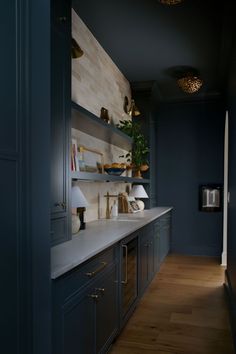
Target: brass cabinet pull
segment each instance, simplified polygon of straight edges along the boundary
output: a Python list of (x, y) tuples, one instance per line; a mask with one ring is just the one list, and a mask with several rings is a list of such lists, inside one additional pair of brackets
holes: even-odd
[(104, 269), (107, 265), (107, 263), (105, 262), (101, 262), (101, 266), (94, 271), (85, 273), (85, 275), (89, 277), (93, 277), (98, 273)]
[(122, 246), (125, 250), (125, 280), (122, 280), (121, 283), (123, 284), (127, 284), (128, 282), (128, 249), (127, 245), (122, 245)]

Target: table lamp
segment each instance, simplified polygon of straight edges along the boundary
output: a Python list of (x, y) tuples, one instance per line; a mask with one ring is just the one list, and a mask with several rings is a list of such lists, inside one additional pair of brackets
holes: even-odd
[[(129, 196), (136, 198), (143, 198), (141, 199), (149, 198), (143, 186), (144, 185), (133, 185), (131, 190), (129, 194)], [(145, 209), (144, 208), (145, 206), (143, 201), (138, 199), (137, 201), (136, 199), (137, 205), (138, 203), (139, 208), (141, 211)]]
[(85, 229), (84, 214), (85, 209), (88, 205), (88, 203), (84, 195), (78, 185), (74, 185), (73, 184), (71, 193), (72, 195), (72, 208), (76, 208), (77, 210), (76, 214), (72, 213), (72, 232), (73, 234), (77, 233), (80, 229)]

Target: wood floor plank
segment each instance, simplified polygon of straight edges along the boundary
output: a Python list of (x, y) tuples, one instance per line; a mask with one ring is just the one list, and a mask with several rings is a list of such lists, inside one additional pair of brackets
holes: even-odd
[(224, 268), (219, 265), (219, 260), (211, 257), (195, 257), (176, 255), (169, 255), (166, 259), (159, 272), (151, 284), (137, 308), (119, 337), (113, 345), (109, 353), (116, 354), (234, 354), (227, 309), (223, 287), (224, 277)]

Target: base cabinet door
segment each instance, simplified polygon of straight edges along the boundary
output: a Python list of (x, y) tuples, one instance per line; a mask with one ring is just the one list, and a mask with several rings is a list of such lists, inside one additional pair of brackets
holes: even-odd
[(138, 297), (138, 234), (134, 234), (122, 241), (120, 247), (120, 257), (121, 255), (120, 264), (120, 283), (120, 319), (122, 327), (129, 317), (133, 310), (136, 304)]
[(91, 297), (93, 288), (88, 290), (76, 296), (69, 302), (64, 305), (62, 309), (62, 313), (61, 344), (58, 348), (56, 353), (69, 354), (79, 354), (77, 353), (89, 354), (94, 353), (95, 345), (95, 340), (94, 342), (95, 334), (94, 318), (95, 312), (95, 306), (94, 299)]
[(160, 264), (160, 223), (158, 219), (154, 224), (153, 226), (154, 230), (153, 229), (154, 234), (153, 238), (154, 248), (154, 269), (155, 273), (159, 270)]
[(139, 292), (142, 294), (145, 289), (152, 279), (155, 273), (154, 268), (154, 244), (153, 229), (152, 225), (148, 225), (147, 227), (143, 228), (142, 233), (140, 237), (139, 269)]
[(140, 254), (139, 265), (139, 293), (143, 293), (143, 292), (146, 287), (148, 283), (148, 238), (147, 236), (143, 234), (141, 237), (140, 246), (140, 251), (139, 256)]
[(99, 297), (96, 302), (96, 353), (105, 353), (108, 348), (118, 332), (119, 315), (118, 308), (118, 291), (117, 266), (116, 266), (102, 279), (101, 279), (94, 289)]
[(170, 244), (171, 228), (171, 213), (169, 212), (160, 218), (160, 262), (162, 262), (165, 258), (169, 252), (170, 248)]

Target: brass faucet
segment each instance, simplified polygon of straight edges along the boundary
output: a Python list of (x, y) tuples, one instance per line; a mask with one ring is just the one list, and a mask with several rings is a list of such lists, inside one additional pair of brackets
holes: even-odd
[(110, 197), (118, 197), (118, 195), (113, 195), (109, 194), (109, 193), (108, 191), (106, 195), (103, 196), (107, 199), (106, 206), (106, 219), (110, 219), (110, 202), (109, 204)]

